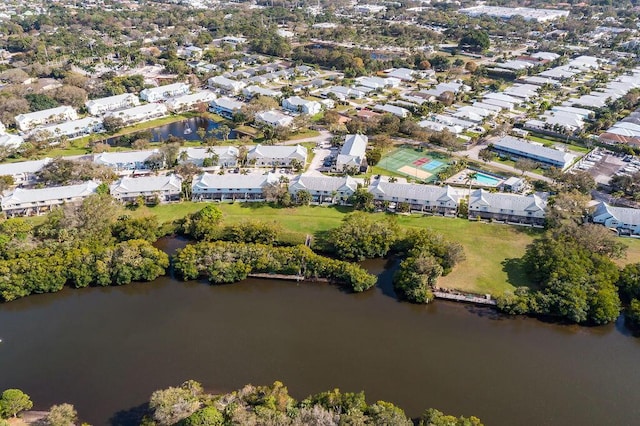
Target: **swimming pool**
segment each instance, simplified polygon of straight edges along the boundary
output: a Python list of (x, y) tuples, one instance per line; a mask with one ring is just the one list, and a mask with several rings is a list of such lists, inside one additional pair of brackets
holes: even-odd
[(476, 176), (474, 180), (477, 184), (487, 186), (497, 186), (501, 181), (501, 179), (485, 174), (480, 172), (476, 172)]

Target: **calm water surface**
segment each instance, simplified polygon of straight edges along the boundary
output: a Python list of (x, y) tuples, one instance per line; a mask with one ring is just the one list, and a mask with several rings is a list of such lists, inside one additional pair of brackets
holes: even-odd
[[(217, 139), (222, 139), (222, 135), (218, 134), (216, 130), (220, 127), (220, 123), (214, 121), (203, 117), (194, 117), (181, 121), (175, 122), (145, 130), (151, 132), (152, 137), (150, 142), (159, 142), (167, 140), (171, 136), (175, 136), (189, 141), (200, 140), (200, 136), (196, 130), (203, 129), (209, 133), (209, 135)], [(106, 143), (113, 145), (117, 143), (118, 137), (107, 138)], [(233, 139), (237, 138), (237, 133), (233, 130), (228, 134), (228, 139)]]
[(30, 394), (39, 410), (60, 402), (73, 402), (84, 420), (95, 424), (126, 424), (134, 411), (122, 413), (147, 401), (153, 391), (192, 378), (202, 382), (209, 391), (231, 391), (247, 383), (266, 384), (281, 379), (296, 398), (337, 387), (346, 391), (366, 390), (368, 401), (391, 400), (404, 408), (414, 417), (430, 406), (458, 415), (477, 415), (489, 425), (636, 425), (640, 414), (639, 370), (640, 341), (623, 333), (621, 324), (596, 329), (553, 325), (530, 319), (500, 317), (489, 310), (442, 302), (423, 307), (397, 302), (389, 285), (390, 273), (380, 260), (364, 264), (381, 278), (379, 287), (361, 295), (347, 294), (332, 286), (249, 279), (236, 285), (214, 286), (196, 282), (184, 283), (165, 277), (152, 282), (116, 288), (67, 289), (57, 294), (35, 296), (0, 306), (0, 389), (18, 387)]

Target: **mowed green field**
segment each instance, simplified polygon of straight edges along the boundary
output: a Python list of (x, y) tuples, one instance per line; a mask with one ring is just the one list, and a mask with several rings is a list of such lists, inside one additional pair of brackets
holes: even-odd
[[(448, 276), (440, 278), (438, 285), (442, 287), (483, 294), (499, 295), (518, 286), (526, 286), (531, 284), (528, 280), (519, 261), (525, 252), (527, 246), (541, 231), (536, 229), (433, 216), (417, 216), (393, 215), (401, 227), (425, 228), (434, 230), (450, 240), (459, 242), (465, 248), (466, 260), (457, 266)], [(338, 226), (345, 215), (351, 212), (351, 208), (311, 206), (288, 208), (280, 208), (260, 203), (241, 203), (229, 204), (216, 204), (222, 210), (224, 223), (235, 223), (248, 220), (258, 220), (278, 223), (289, 232), (299, 234), (301, 242), (307, 234), (317, 236), (323, 232)], [(163, 205), (152, 208), (142, 208), (131, 213), (135, 215), (156, 214), (161, 222), (173, 221), (202, 208), (206, 204), (200, 203), (184, 202), (179, 204)], [(640, 262), (640, 240), (624, 238), (623, 242), (629, 246), (627, 257), (617, 262), (621, 266), (628, 263)], [(381, 220), (389, 216), (383, 213), (372, 214)]]
[[(403, 216), (394, 216), (402, 227), (429, 228), (444, 235), (447, 239), (461, 243), (464, 247), (467, 259), (455, 268), (451, 274), (439, 280), (439, 286), (480, 293), (489, 293), (497, 296), (508, 289), (513, 289), (514, 285), (526, 285), (527, 283), (518, 267), (513, 260), (523, 256), (527, 245), (533, 240), (537, 232), (530, 229), (468, 221), (461, 219), (439, 217)], [(233, 223), (251, 219), (279, 223), (287, 230), (304, 235), (308, 234), (316, 236), (321, 232), (337, 227), (346, 214), (350, 212), (350, 208), (339, 208), (314, 206), (290, 208), (278, 208), (263, 204), (243, 203), (217, 205), (223, 211), (224, 222)], [(156, 214), (161, 222), (171, 221), (202, 208), (204, 204), (198, 203), (182, 203), (135, 210), (135, 215)], [(384, 220), (386, 215), (378, 212), (373, 216)]]

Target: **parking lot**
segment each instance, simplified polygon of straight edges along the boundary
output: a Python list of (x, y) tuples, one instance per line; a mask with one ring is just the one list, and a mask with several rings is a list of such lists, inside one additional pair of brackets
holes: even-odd
[(617, 173), (627, 167), (629, 163), (623, 162), (623, 157), (619, 154), (615, 154), (609, 151), (601, 149), (598, 149), (593, 151), (582, 159), (574, 166), (573, 170), (578, 171), (582, 170), (587, 172), (593, 177), (597, 184), (608, 185), (612, 177)]

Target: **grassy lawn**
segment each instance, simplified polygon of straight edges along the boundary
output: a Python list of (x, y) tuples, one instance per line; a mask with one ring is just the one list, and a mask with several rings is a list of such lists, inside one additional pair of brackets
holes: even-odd
[[(516, 260), (524, 254), (526, 247), (539, 231), (523, 228), (493, 224), (472, 222), (462, 219), (435, 217), (415, 216), (395, 216), (402, 227), (429, 228), (442, 234), (449, 240), (461, 243), (465, 247), (466, 260), (456, 267), (452, 273), (439, 279), (438, 286), (480, 293), (500, 294), (506, 290), (528, 284), (521, 268)], [(338, 226), (346, 214), (352, 210), (348, 208), (311, 206), (291, 208), (279, 208), (257, 203), (238, 203), (232, 204), (222, 203), (217, 205), (222, 210), (224, 223), (235, 223), (253, 219), (279, 223), (287, 230), (301, 238), (308, 234), (318, 236), (323, 232)], [(171, 221), (198, 210), (206, 204), (185, 202), (180, 204), (163, 205), (151, 208), (142, 208), (130, 213), (133, 215), (156, 214), (161, 222)], [(382, 219), (388, 216), (378, 212), (375, 217)], [(637, 255), (640, 259), (640, 240)]]
[(319, 131), (307, 129), (307, 130), (302, 131), (294, 134), (289, 137), (289, 140), (294, 140), (305, 139), (319, 136), (320, 135)]

